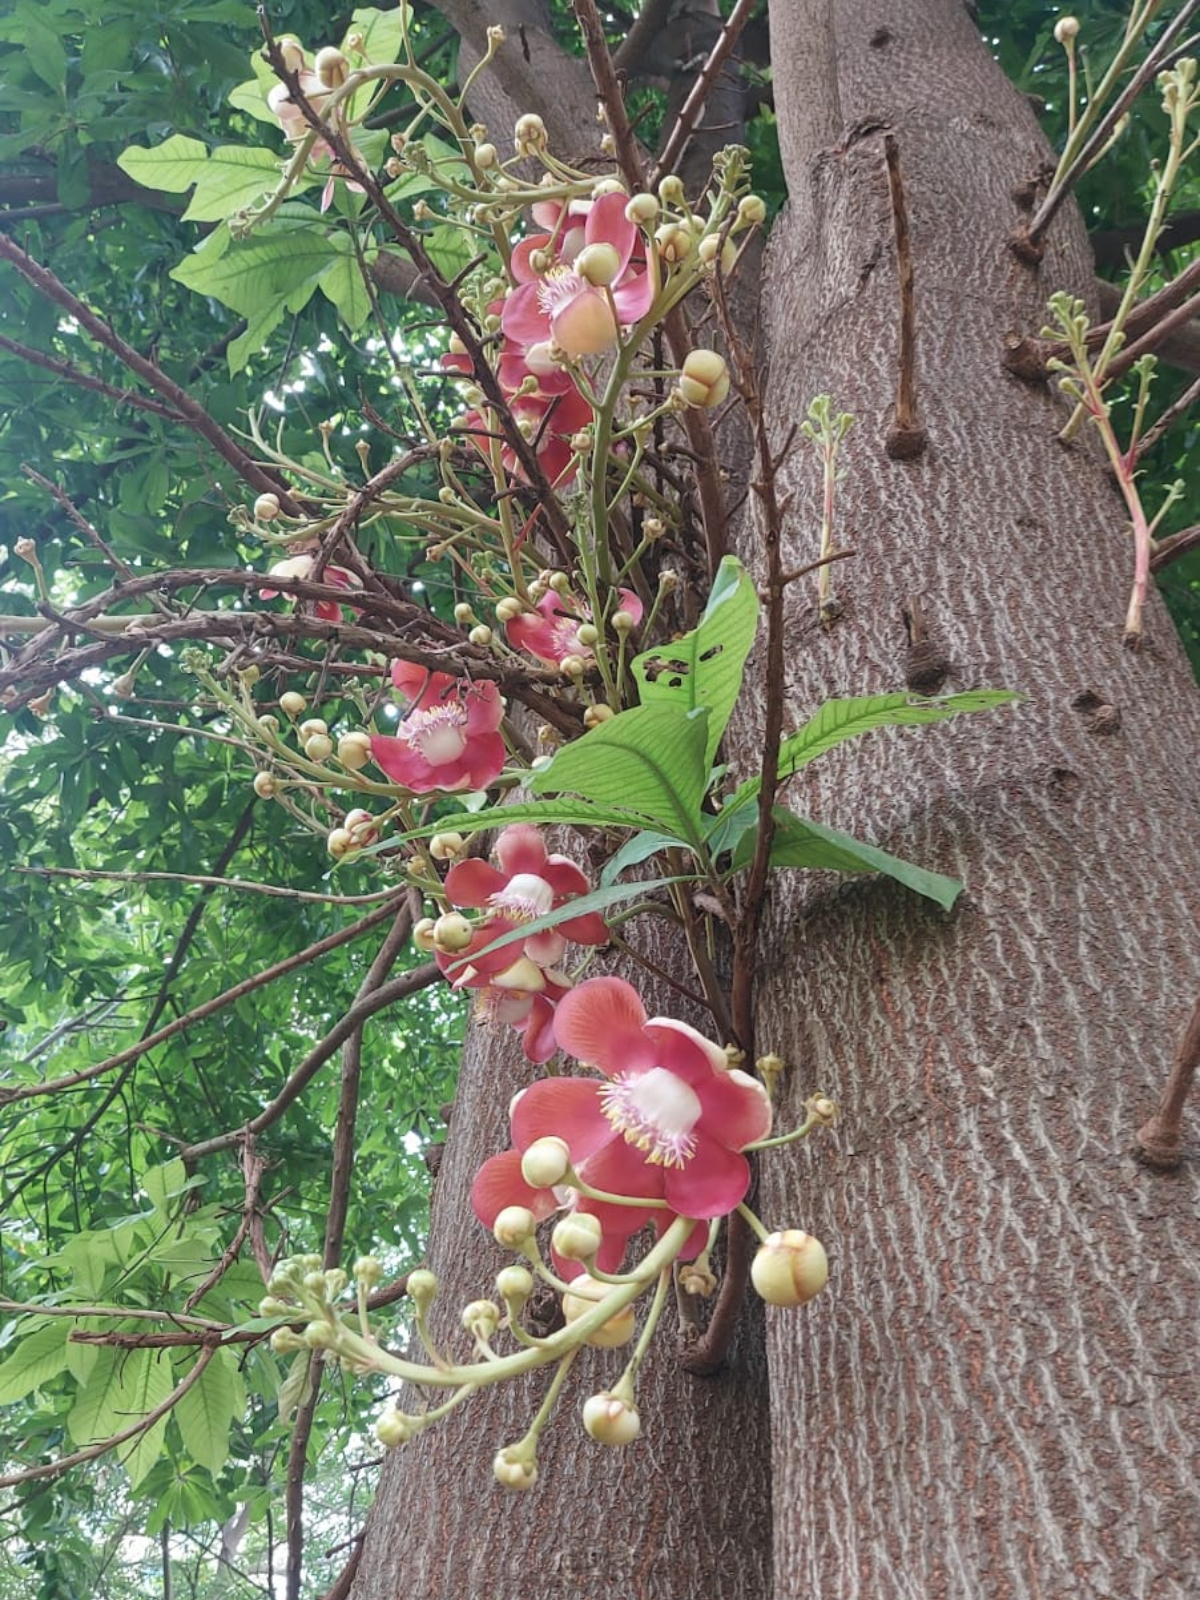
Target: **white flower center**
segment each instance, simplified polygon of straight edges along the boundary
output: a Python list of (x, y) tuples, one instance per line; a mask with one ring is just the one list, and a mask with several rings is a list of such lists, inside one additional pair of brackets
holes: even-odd
[(520, 873), (514, 875), (503, 889), (489, 897), (489, 905), (509, 920), (521, 922), (529, 921), (546, 914), (553, 908), (553, 891), (550, 885), (536, 874)]
[(665, 1068), (655, 1067), (643, 1073), (621, 1075), (600, 1091), (602, 1113), (626, 1141), (645, 1153), (647, 1163), (682, 1168), (695, 1153), (696, 1143), (692, 1130), (701, 1117), (702, 1106), (698, 1096), (686, 1082)]
[(558, 265), (550, 269), (538, 285), (537, 300), (542, 313), (552, 320), (558, 311), (588, 286), (574, 269), (563, 265)]
[(431, 766), (439, 766), (454, 761), (460, 757), (466, 745), (465, 726), (468, 714), (460, 701), (455, 700), (432, 708), (411, 712), (401, 727), (400, 736), (416, 747)]

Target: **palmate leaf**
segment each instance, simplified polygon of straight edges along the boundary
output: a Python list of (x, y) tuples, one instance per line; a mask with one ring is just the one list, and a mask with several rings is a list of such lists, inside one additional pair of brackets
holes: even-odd
[(642, 705), (666, 704), (686, 712), (705, 706), (709, 712), (705, 756), (706, 766), (710, 766), (741, 687), (744, 664), (754, 641), (759, 608), (754, 586), (747, 572), (735, 558), (723, 558), (700, 624), (682, 638), (642, 653), (631, 663)]
[(148, 188), (180, 194), (195, 186), (195, 191), (182, 218), (187, 222), (222, 222), (234, 212), (253, 204), (275, 188), (282, 168), (278, 154), (262, 147), (227, 145), (210, 149), (201, 141), (177, 133), (156, 147), (129, 146), (118, 159), (118, 164), (132, 179)]
[[(770, 856), (770, 866), (830, 870), (847, 873), (879, 872), (890, 877), (949, 911), (964, 887), (960, 881), (915, 865), (837, 830), (799, 817), (783, 806), (772, 809), (775, 828)], [(756, 825), (743, 834), (734, 855), (734, 867), (747, 866), (752, 857), (757, 830)]]
[(651, 825), (698, 843), (701, 825), (700, 807), (707, 781), (707, 710), (703, 707), (685, 714), (673, 703), (644, 705), (621, 713), (560, 750), (548, 767), (534, 775), (529, 786), (535, 793), (570, 791), (606, 809), (625, 809), (636, 813), (642, 826)]

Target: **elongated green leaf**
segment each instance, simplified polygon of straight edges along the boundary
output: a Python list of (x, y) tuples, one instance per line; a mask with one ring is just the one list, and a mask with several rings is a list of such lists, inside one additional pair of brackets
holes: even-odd
[(200, 179), (208, 160), (208, 148), (202, 141), (177, 133), (157, 146), (148, 149), (137, 145), (127, 148), (117, 159), (118, 166), (137, 182), (148, 188), (170, 193), (184, 193)]
[(616, 851), (603, 868), (600, 878), (600, 886), (604, 887), (616, 882), (622, 872), (631, 866), (636, 865), (662, 850), (675, 847), (688, 849), (686, 842), (668, 834), (643, 830), (636, 834)]
[(199, 248), (171, 270), (171, 277), (196, 292), (214, 298), (251, 319), (264, 309), (298, 311), (306, 303), (322, 274), (342, 257), (336, 245), (320, 227), (290, 219), (244, 241), (231, 241), (226, 230), (219, 227)]
[[(784, 807), (773, 809), (775, 825), (770, 860), (771, 866), (830, 870), (849, 873), (880, 872), (949, 910), (964, 887), (960, 881), (918, 866), (856, 839), (851, 835), (799, 817)], [(752, 857), (757, 828), (744, 835), (735, 853), (734, 866), (746, 866)]]
[(182, 219), (186, 221), (221, 221), (242, 208), (252, 206), (273, 190), (280, 177), (281, 166), (280, 157), (269, 150), (257, 147), (220, 146), (212, 150), (196, 182), (196, 188)]
[(394, 849), (397, 837), (404, 839), (430, 838), (436, 833), (454, 831), (465, 835), (489, 829), (499, 829), (516, 822), (533, 822), (541, 825), (634, 830), (644, 827), (646, 819), (638, 813), (616, 807), (601, 807), (584, 800), (566, 797), (491, 806), (479, 811), (464, 811), (446, 815), (400, 835), (390, 837), (357, 853), (353, 859), (358, 860)]
[[(603, 912), (614, 906), (639, 898), (652, 891), (677, 883), (696, 881), (697, 874), (678, 874), (634, 883), (622, 884), (599, 889), (573, 899), (544, 915), (524, 923), (494, 940), (476, 955), (481, 956), (522, 940), (531, 935), (551, 929), (568, 920), (592, 912)], [(451, 967), (452, 978), (456, 968)]]
[[(807, 723), (781, 743), (777, 771), (782, 781), (841, 742), (882, 727), (926, 725), (962, 715), (1020, 702), (1022, 695), (1006, 690), (981, 690), (933, 699), (923, 699), (902, 693), (830, 700), (824, 703)], [(757, 776), (742, 783), (723, 809), (718, 824), (728, 828), (731, 817), (758, 794), (761, 784)]]
[(730, 556), (722, 560), (701, 624), (682, 638), (644, 652), (631, 663), (643, 705), (666, 703), (686, 711), (705, 706), (709, 712), (705, 760), (710, 765), (740, 690), (744, 664), (755, 638), (759, 606), (753, 583), (742, 565)]
[(230, 1351), (219, 1349), (196, 1382), (182, 1394), (174, 1410), (185, 1450), (196, 1463), (205, 1467), (216, 1477), (227, 1461), (230, 1428), (234, 1419), (242, 1410), (242, 1393), (236, 1370), (236, 1359)]
[(571, 791), (605, 808), (624, 808), (636, 812), (643, 821), (690, 841), (698, 840), (701, 826), (700, 806), (710, 764), (706, 758), (708, 710), (701, 708), (686, 714), (672, 703), (639, 706), (616, 716), (559, 751), (548, 768), (536, 773), (529, 786), (535, 793)]
[(70, 1329), (70, 1319), (57, 1317), (50, 1325), (40, 1327), (21, 1338), (0, 1366), (0, 1405), (8, 1405), (30, 1393), (67, 1368), (67, 1340)]
[[(171, 1365), (164, 1350), (138, 1349), (131, 1352), (120, 1373), (122, 1391), (128, 1402), (128, 1414), (118, 1428), (128, 1426), (140, 1415), (147, 1415), (166, 1399), (174, 1386)], [(157, 1461), (162, 1451), (168, 1416), (164, 1415), (142, 1432), (127, 1446), (121, 1447), (120, 1458), (129, 1477), (131, 1489), (135, 1489)]]

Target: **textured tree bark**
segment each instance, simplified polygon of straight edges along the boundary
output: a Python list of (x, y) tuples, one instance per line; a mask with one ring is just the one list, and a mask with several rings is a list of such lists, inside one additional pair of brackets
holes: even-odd
[[(834, 145), (813, 141), (779, 98), (793, 209), (775, 230), (765, 269), (772, 412), (780, 438), (819, 390), (856, 416), (839, 493), (840, 542), (860, 553), (834, 574), (844, 613), (827, 633), (816, 625), (812, 590), (792, 592), (788, 696), (795, 720), (826, 696), (905, 687), (905, 600), (920, 596), (931, 639), (951, 666), (944, 687), (1011, 686), (1028, 696), (1022, 707), (944, 728), (873, 736), (807, 769), (789, 790), (796, 809), (966, 880), (967, 894), (949, 917), (876, 881), (845, 886), (789, 873), (777, 889), (763, 966), (759, 1044), (790, 1057), (792, 1107), (819, 1085), (845, 1106), (841, 1129), (787, 1160), (764, 1163), (762, 1203), (772, 1224), (809, 1227), (830, 1247), (832, 1285), (804, 1314), (770, 1314), (777, 1600), (1093, 1597), (1181, 1600), (1199, 1587), (1194, 1338), (1200, 1256), (1195, 1160), (1167, 1179), (1143, 1172), (1128, 1155), (1134, 1131), (1153, 1105), (1196, 994), (1195, 881), (1197, 710), (1186, 664), (1161, 607), (1140, 656), (1119, 646), (1133, 550), (1113, 490), (1089, 446), (1060, 448), (1061, 406), (997, 370), (1006, 331), (1038, 331), (1055, 288), (1084, 292), (1092, 276), (1078, 216), (1056, 222), (1040, 271), (1021, 264), (1006, 249), (1015, 186), (1035, 174), (1046, 153), (1027, 107), (1000, 75), (957, 0), (835, 0), (836, 83), (816, 99), (840, 104), (842, 128)], [(923, 457), (898, 463), (883, 453), (896, 383), (898, 299), (882, 135), (896, 136), (915, 250), (918, 405), (931, 442)], [(790, 566), (814, 557), (815, 463), (797, 456), (784, 475), (796, 498)], [(775, 76), (804, 98), (777, 37)]]
[[(775, 891), (761, 960), (758, 1044), (789, 1059), (781, 1122), (818, 1086), (843, 1103), (842, 1126), (791, 1156), (764, 1161), (760, 1208), (771, 1225), (809, 1227), (826, 1241), (834, 1267), (830, 1288), (807, 1310), (768, 1316), (769, 1411), (756, 1312), (748, 1311), (727, 1370), (713, 1381), (684, 1377), (660, 1337), (641, 1388), (644, 1438), (622, 1453), (593, 1448), (570, 1414), (618, 1368), (600, 1352), (582, 1362), (542, 1451), (542, 1483), (519, 1498), (492, 1483), (491, 1454), (523, 1433), (543, 1385), (485, 1393), (386, 1464), (353, 1600), (699, 1600), (1181, 1599), (1195, 1590), (1197, 1396), (1192, 1353), (1200, 1245), (1195, 1160), (1167, 1178), (1137, 1168), (1127, 1152), (1158, 1091), (1194, 997), (1196, 949), (1188, 891), (1194, 860), (1197, 721), (1186, 665), (1161, 607), (1150, 607), (1148, 648), (1133, 657), (1119, 643), (1132, 555), (1119, 501), (1090, 446), (1059, 447), (1060, 406), (1000, 370), (1005, 333), (1040, 330), (1048, 294), (1092, 281), (1079, 218), (1063, 213), (1036, 273), (1008, 252), (1013, 187), (1035, 174), (1047, 154), (1027, 106), (1002, 78), (957, 0), (778, 0), (772, 8), (775, 74), (792, 207), (777, 227), (763, 277), (772, 418), (780, 443), (820, 390), (856, 415), (839, 492), (839, 540), (860, 553), (834, 570), (843, 613), (827, 632), (816, 623), (815, 577), (790, 589), (789, 726), (829, 696), (906, 687), (905, 602), (918, 599), (951, 689), (1005, 685), (1026, 693), (1024, 705), (944, 727), (874, 735), (832, 753), (784, 791), (796, 809), (966, 880), (968, 893), (949, 916), (883, 884), (785, 873)], [(435, 1200), (429, 1259), (444, 1283), (445, 1331), (505, 1259), (470, 1216), (466, 1192), (480, 1160), (507, 1144), (506, 1098), (526, 1077), (508, 1040), (473, 1033)], [(915, 259), (918, 407), (930, 444), (914, 461), (887, 458), (900, 319), (883, 132), (897, 138)], [(786, 566), (816, 556), (816, 463), (797, 454), (784, 471), (794, 500)], [(761, 748), (753, 706), (734, 741), (749, 770)], [(647, 1000), (679, 1016), (670, 994)]]

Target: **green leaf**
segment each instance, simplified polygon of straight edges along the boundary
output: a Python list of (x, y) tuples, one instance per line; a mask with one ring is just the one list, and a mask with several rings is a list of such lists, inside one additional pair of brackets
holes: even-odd
[(312, 1391), (311, 1367), (312, 1363), (312, 1351), (305, 1350), (297, 1352), (279, 1389), (277, 1397), (278, 1415), (281, 1423), (286, 1423), (294, 1411), (306, 1402)]
[[(934, 699), (924, 699), (903, 693), (836, 699), (825, 702), (807, 723), (781, 743), (777, 772), (782, 782), (803, 767), (841, 742), (882, 727), (923, 725), (943, 721), (961, 715), (1019, 702), (1024, 697), (1012, 691), (980, 690)], [(721, 820), (725, 822), (759, 792), (761, 781), (757, 776), (743, 783), (722, 809)]]
[(21, 1338), (9, 1356), (0, 1365), (0, 1405), (7, 1405), (24, 1397), (67, 1368), (67, 1340), (70, 1329), (70, 1318), (57, 1318), (50, 1325), (41, 1327)]
[[(357, 332), (371, 315), (371, 301), (364, 281), (362, 268), (354, 254), (342, 256), (318, 281), (322, 292), (336, 307), (350, 331)], [(376, 252), (367, 252), (367, 260)]]
[[(694, 882), (699, 874), (678, 874), (644, 881), (601, 888), (570, 900), (546, 914), (526, 922), (497, 938), (474, 955), (481, 956), (522, 940), (533, 934), (552, 929), (567, 920), (593, 912), (603, 912), (614, 906), (640, 897), (654, 890), (682, 882)], [(454, 975), (457, 965), (469, 964), (465, 957), (462, 962), (451, 966), (449, 974)]]
[(117, 159), (117, 165), (138, 183), (148, 188), (170, 193), (184, 193), (200, 179), (208, 159), (208, 148), (202, 141), (177, 133), (158, 146), (150, 148), (130, 146)]
[(156, 1211), (162, 1214), (170, 1214), (169, 1200), (190, 1186), (185, 1163), (176, 1158), (160, 1165), (147, 1168), (141, 1176), (141, 1186)]
[(634, 810), (641, 820), (698, 843), (701, 827), (700, 808), (710, 763), (706, 758), (708, 713), (704, 707), (685, 714), (674, 704), (650, 704), (624, 711), (560, 750), (549, 766), (534, 775), (529, 786), (535, 793), (571, 790), (602, 807)]
[(236, 1358), (231, 1351), (218, 1350), (197, 1381), (181, 1395), (174, 1410), (185, 1450), (196, 1463), (206, 1468), (216, 1477), (227, 1462), (230, 1430), (233, 1420), (242, 1413), (244, 1399), (236, 1367)]
[[(830, 870), (847, 873), (880, 872), (949, 910), (964, 887), (960, 881), (920, 867), (860, 841), (845, 833), (799, 817), (784, 807), (777, 807), (772, 810), (775, 823), (770, 860), (772, 868), (788, 867)], [(757, 827), (742, 837), (734, 857), (735, 868), (747, 865), (752, 857)]]
[[(121, 1372), (122, 1387), (129, 1400), (129, 1414), (122, 1426), (127, 1426), (139, 1415), (147, 1415), (166, 1400), (175, 1384), (166, 1351), (149, 1349), (137, 1349), (131, 1352)], [(164, 1415), (127, 1445), (120, 1448), (120, 1458), (129, 1476), (131, 1489), (135, 1489), (160, 1457), (169, 1416)]]
[(689, 848), (686, 842), (671, 835), (653, 831), (641, 830), (620, 847), (605, 864), (600, 876), (601, 887), (613, 884), (624, 870), (645, 860), (658, 852), (671, 848)]
[(734, 557), (723, 558), (700, 625), (682, 638), (640, 654), (631, 664), (643, 705), (666, 703), (687, 711), (706, 706), (709, 711), (705, 764), (710, 765), (740, 690), (745, 661), (753, 644), (758, 618), (758, 600), (751, 577)]
[(257, 147), (219, 146), (212, 151), (197, 181), (195, 192), (183, 216), (184, 221), (223, 221), (233, 213), (258, 202), (275, 188), (280, 178), (281, 166), (279, 157), (269, 150)]
[(231, 241), (225, 228), (218, 228), (199, 248), (171, 270), (170, 276), (199, 294), (213, 297), (251, 319), (263, 319), (263, 312), (277, 321), (285, 309), (296, 313), (308, 301), (320, 277), (340, 258), (340, 253), (321, 227), (288, 219), (283, 227), (276, 225), (244, 241)]

